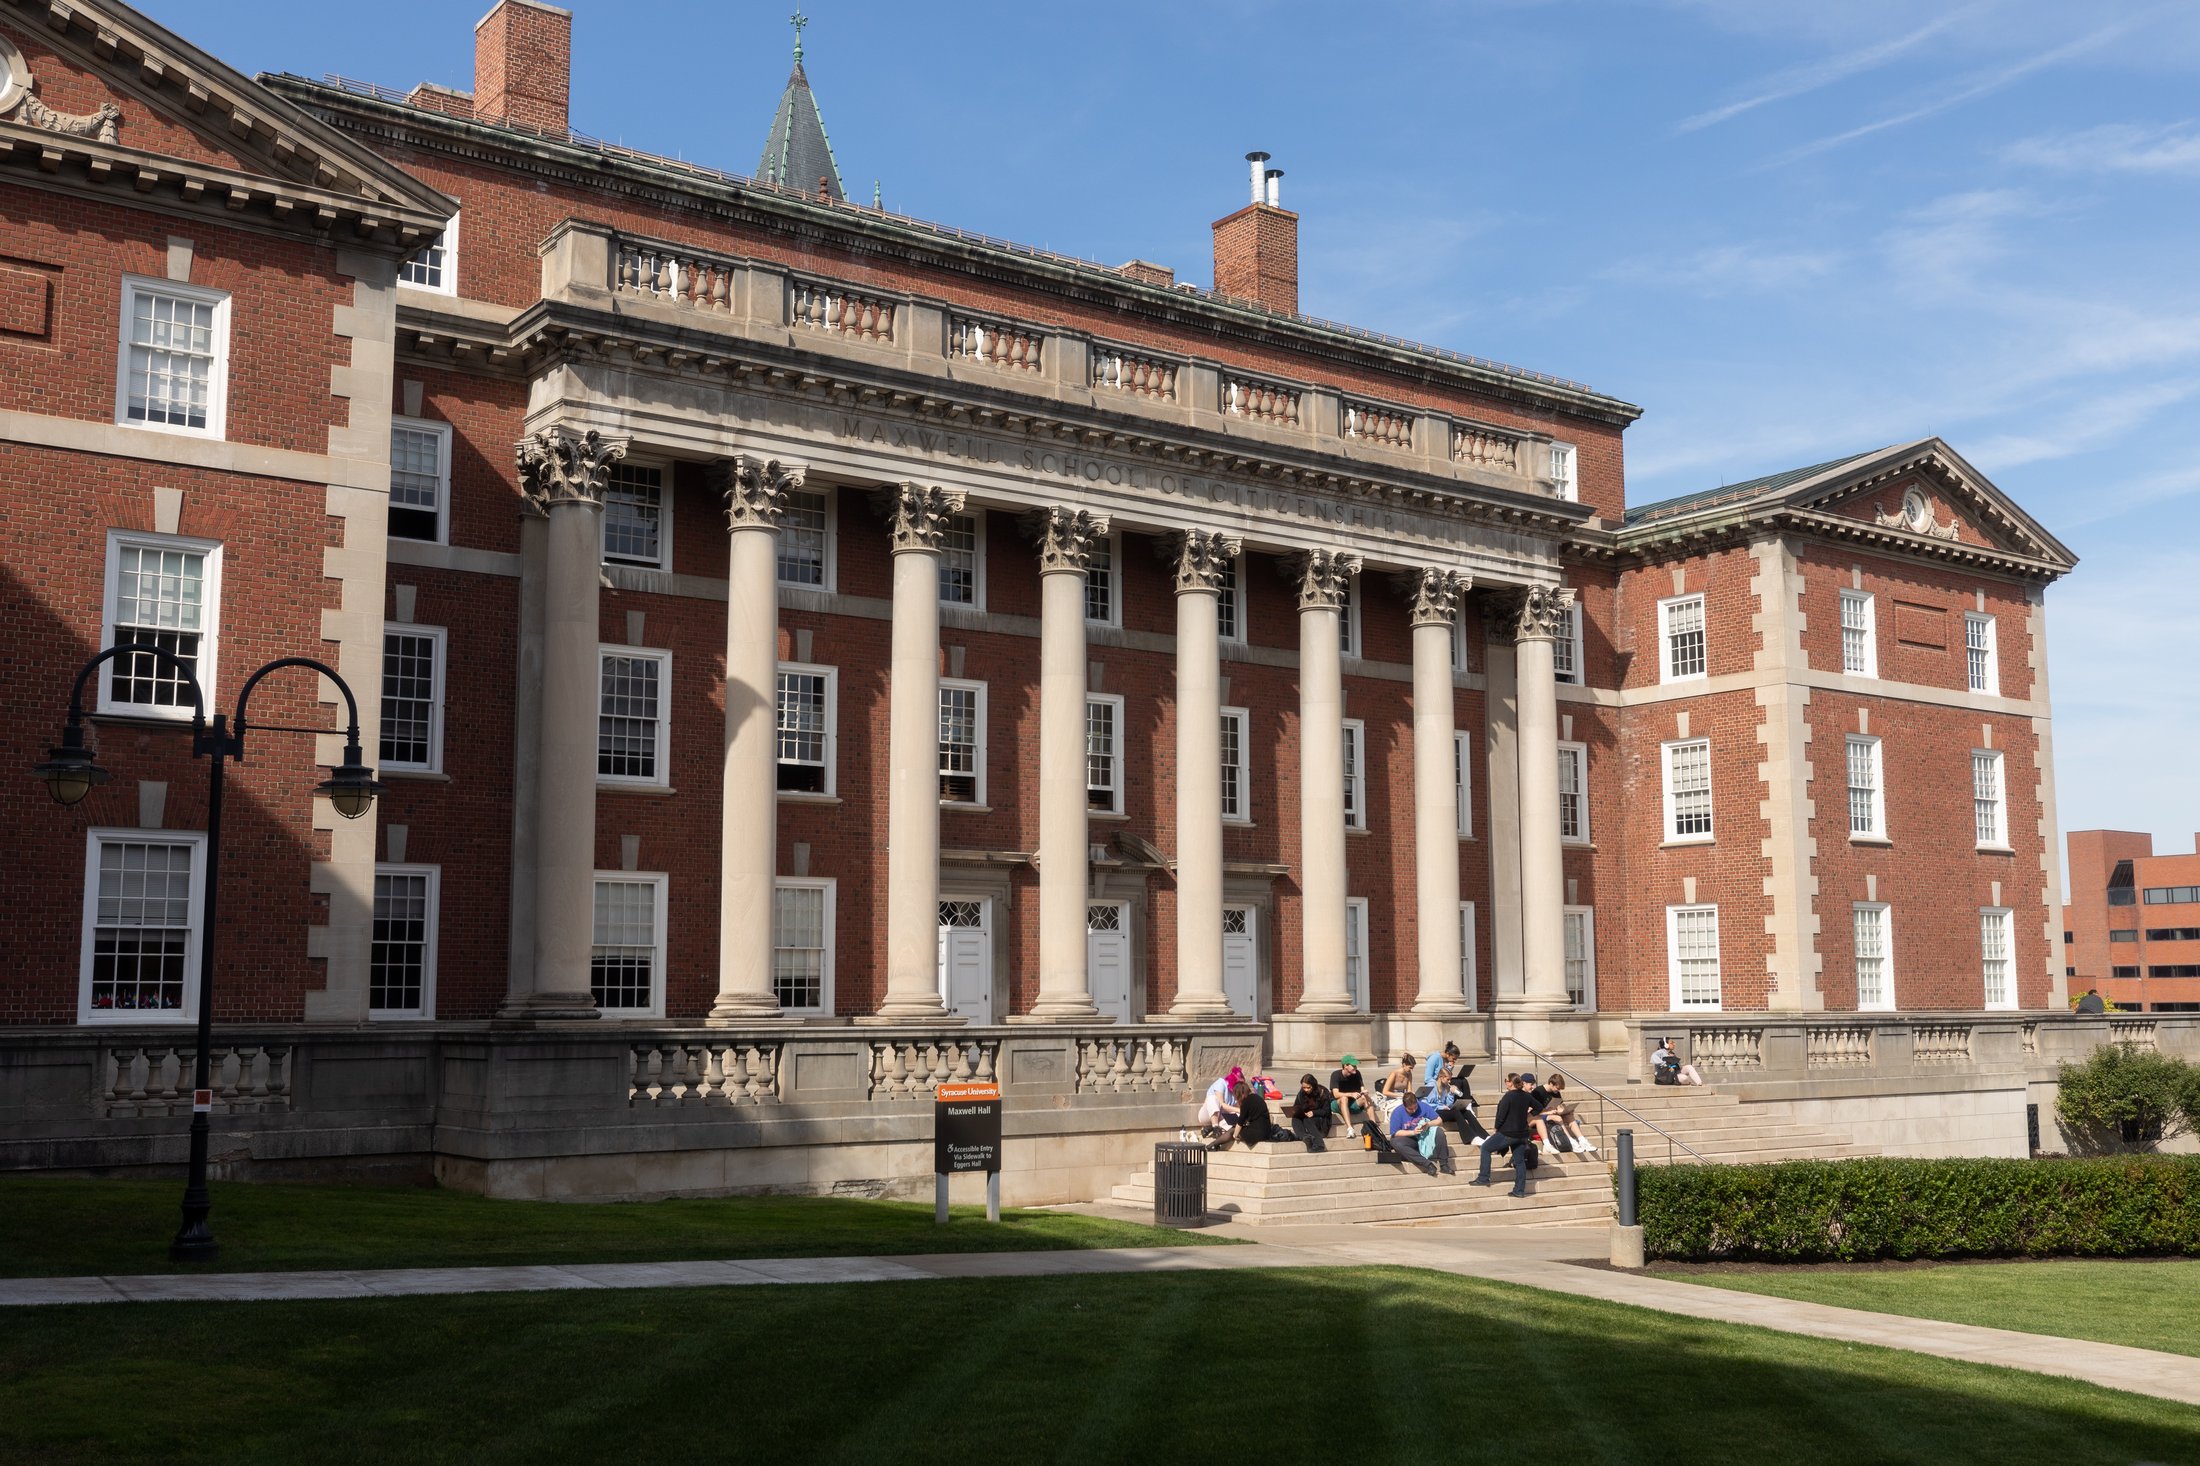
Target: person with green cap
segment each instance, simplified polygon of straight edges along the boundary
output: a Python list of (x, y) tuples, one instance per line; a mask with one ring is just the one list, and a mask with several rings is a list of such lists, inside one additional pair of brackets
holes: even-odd
[(1330, 1087), (1333, 1107), (1349, 1132), (1355, 1125), (1359, 1126), (1363, 1148), (1373, 1149), (1373, 1135), (1367, 1124), (1372, 1111), (1366, 1092), (1366, 1086), (1355, 1056), (1345, 1053), (1338, 1070), (1333, 1072)]

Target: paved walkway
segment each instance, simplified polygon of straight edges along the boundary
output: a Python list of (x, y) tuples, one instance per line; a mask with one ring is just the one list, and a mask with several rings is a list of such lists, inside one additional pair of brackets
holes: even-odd
[(1604, 1255), (1608, 1234), (1605, 1227), (1230, 1227), (1216, 1230), (1248, 1241), (1242, 1246), (620, 1264), (93, 1277), (0, 1280), (0, 1307), (94, 1302), (253, 1301), (406, 1296), (476, 1292), (723, 1286), (1375, 1265), (1409, 1266), (1516, 1284), (1694, 1317), (2085, 1380), (2200, 1406), (2200, 1359), (2121, 1346), (1854, 1310), (1575, 1265)]

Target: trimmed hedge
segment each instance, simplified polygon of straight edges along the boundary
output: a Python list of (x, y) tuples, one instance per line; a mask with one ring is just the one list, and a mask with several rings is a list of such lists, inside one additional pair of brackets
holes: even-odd
[(2128, 1156), (2084, 1159), (1892, 1158), (1648, 1167), (1637, 1170), (1639, 1216), (1649, 1257), (1693, 1261), (1746, 1260), (1793, 1263), (1977, 1257), (2200, 1255), (2200, 1156)]

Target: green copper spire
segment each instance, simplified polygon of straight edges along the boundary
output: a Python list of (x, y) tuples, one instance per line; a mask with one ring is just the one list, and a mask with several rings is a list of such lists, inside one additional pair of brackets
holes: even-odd
[(795, 31), (794, 64), (771, 126), (756, 173), (757, 178), (811, 195), (816, 193), (822, 180), (827, 195), (837, 203), (847, 200), (843, 182), (803, 65), (804, 49), (801, 36), (810, 19), (798, 9), (789, 19)]

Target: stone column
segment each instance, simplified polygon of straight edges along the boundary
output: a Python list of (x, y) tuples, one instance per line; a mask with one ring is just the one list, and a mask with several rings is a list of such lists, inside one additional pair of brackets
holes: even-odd
[(552, 428), (525, 439), (515, 448), (524, 495), (546, 519), (540, 747), (536, 788), (513, 793), (537, 801), (537, 840), (534, 971), (530, 991), (510, 993), (499, 1018), (527, 1021), (597, 1018), (590, 973), (593, 936), (598, 705), (599, 591), (601, 580), (601, 513), (610, 465), (625, 455), (626, 441)]
[(1553, 653), (1555, 639), (1564, 632), (1575, 592), (1563, 587), (1534, 587), (1521, 598), (1514, 623), (1520, 780), (1519, 794), (1524, 990), (1517, 1007), (1545, 1012), (1570, 1008), (1564, 977), (1563, 909), (1564, 888), (1558, 800), (1558, 724)]
[(706, 1021), (715, 1027), (776, 1018), (782, 1013), (772, 982), (777, 824), (777, 541), (787, 494), (803, 485), (802, 468), (745, 456), (713, 464), (713, 482), (725, 499), (729, 541), (728, 607), (726, 620), (718, 995)]
[(1340, 617), (1360, 562), (1357, 556), (1316, 550), (1303, 557), (1300, 576), (1300, 795), (1303, 989), (1298, 1013), (1349, 1013), (1356, 1010), (1347, 982), (1343, 707), (1341, 681)]
[(1418, 941), (1418, 990), (1413, 1012), (1450, 1017), (1471, 1009), (1473, 997), (1465, 991), (1461, 967), (1459, 853), (1455, 770), (1456, 740), (1455, 696), (1452, 667), (1452, 636), (1462, 596), (1471, 582), (1454, 570), (1424, 567), (1414, 583), (1412, 617), (1415, 856)]
[(1090, 1022), (1099, 1016), (1090, 994), (1088, 967), (1089, 807), (1085, 774), (1087, 665), (1085, 575), (1092, 553), (1104, 546), (1110, 522), (1083, 510), (1057, 507), (1047, 510), (1035, 526), (1039, 540), (1041, 587), (1041, 635), (1039, 789), (1039, 991), (1030, 1016), (1035, 1021)]
[(1179, 536), (1174, 574), (1176, 598), (1176, 780), (1175, 817), (1177, 929), (1177, 992), (1168, 1017), (1192, 1020), (1227, 1016), (1231, 1011), (1224, 995), (1222, 911), (1223, 889), (1219, 597), (1242, 547), (1237, 538), (1195, 529)]
[(889, 745), (887, 993), (876, 1017), (882, 1020), (961, 1021), (948, 1015), (938, 983), (939, 827), (939, 559), (947, 518), (963, 509), (963, 493), (904, 482), (890, 490), (891, 545), (893, 553)]

